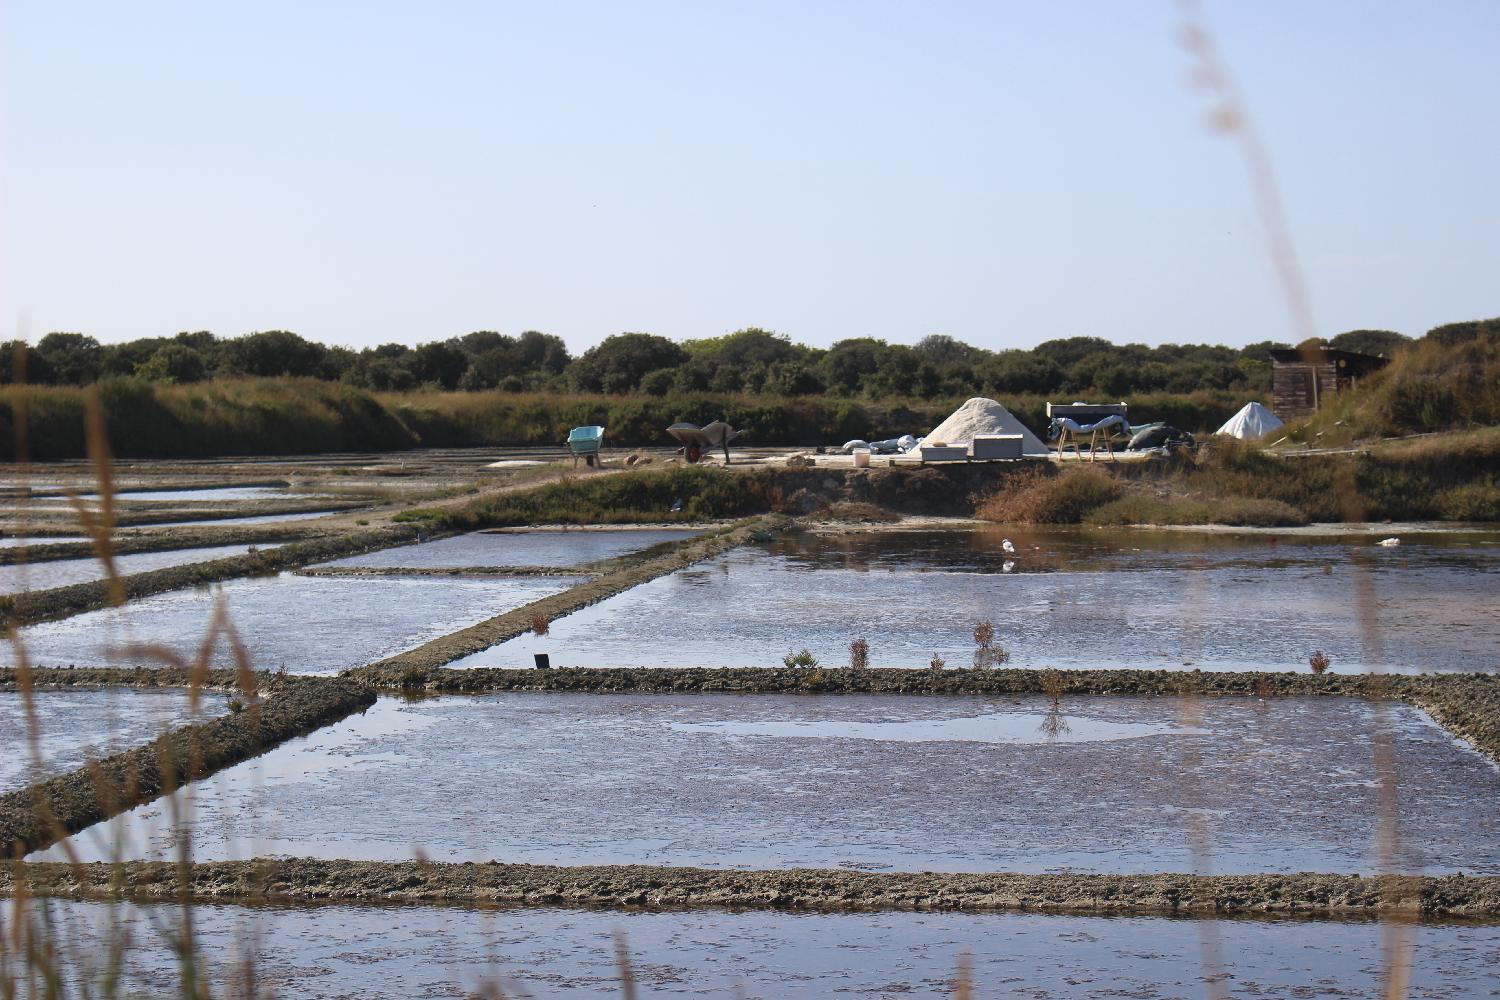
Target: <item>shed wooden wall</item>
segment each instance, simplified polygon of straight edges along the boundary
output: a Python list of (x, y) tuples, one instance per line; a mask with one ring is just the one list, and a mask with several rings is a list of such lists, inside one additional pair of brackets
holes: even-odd
[[(1354, 384), (1354, 379), (1348, 375), (1341, 377), (1334, 363), (1290, 363), (1274, 362), (1273, 367), (1273, 412), (1285, 422), (1308, 416), (1318, 410), (1318, 404)], [(1318, 390), (1314, 393), (1314, 380)]]

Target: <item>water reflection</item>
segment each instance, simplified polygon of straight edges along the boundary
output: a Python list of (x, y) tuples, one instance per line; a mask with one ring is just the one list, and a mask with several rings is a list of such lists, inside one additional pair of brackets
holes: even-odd
[[(1365, 648), (1351, 591), (1354, 552), (1366, 553), (1373, 605), (1383, 625), (1385, 667), (1402, 672), (1500, 670), (1499, 547), (1481, 544), (1495, 534), (1416, 535), (1394, 551), (1347, 537), (1232, 536), (1167, 532), (1021, 531), (998, 530), (797, 534), (765, 547), (746, 549), (654, 581), (556, 621), (549, 637), (526, 636), (462, 659), (453, 666), (528, 666), (539, 651), (561, 666), (777, 666), (786, 652), (807, 647), (821, 663), (842, 663), (851, 640), (867, 638), (873, 667), (923, 667), (934, 658), (966, 666), (974, 654), (969, 635), (977, 622), (991, 620), (1013, 667), (1305, 670), (1312, 649), (1325, 649), (1338, 672), (1365, 670)], [(1000, 544), (1009, 536), (1019, 552), (1009, 559)]]

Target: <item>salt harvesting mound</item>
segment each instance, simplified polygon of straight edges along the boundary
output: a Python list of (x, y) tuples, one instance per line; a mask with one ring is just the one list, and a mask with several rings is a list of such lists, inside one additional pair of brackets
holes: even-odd
[(977, 397), (968, 400), (928, 434), (925, 443), (967, 446), (977, 435), (1020, 434), (1022, 438), (1022, 454), (1027, 455), (1048, 455), (1048, 449), (1044, 442), (1022, 424), (1006, 407), (992, 399)]
[(1222, 435), (1229, 435), (1242, 440), (1250, 440), (1262, 437), (1283, 426), (1283, 421), (1260, 403), (1252, 401), (1248, 403), (1214, 433)]

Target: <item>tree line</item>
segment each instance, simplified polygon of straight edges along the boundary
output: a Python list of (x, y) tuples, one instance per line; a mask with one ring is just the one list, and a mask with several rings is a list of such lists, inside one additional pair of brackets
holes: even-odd
[[(910, 346), (872, 338), (845, 339), (826, 349), (797, 344), (784, 335), (750, 327), (724, 336), (678, 342), (649, 333), (621, 333), (574, 357), (559, 337), (531, 330), (513, 336), (486, 330), (412, 346), (390, 343), (360, 350), (321, 344), (287, 331), (264, 331), (226, 338), (202, 330), (108, 345), (82, 333), (54, 332), (29, 345), (13, 341), (0, 345), (0, 381), (76, 387), (121, 376), (174, 385), (237, 377), (307, 377), (375, 391), (449, 390), (667, 396), (686, 393), (934, 399), (971, 395), (1122, 396), (1207, 390), (1265, 394), (1270, 388), (1269, 351), (1289, 345), (1266, 340), (1240, 349), (1205, 344), (1117, 345), (1095, 336), (1051, 340), (1028, 350), (988, 351), (944, 335), (931, 335)], [(1391, 331), (1357, 329), (1320, 342), (1341, 349), (1388, 355), (1411, 338)]]

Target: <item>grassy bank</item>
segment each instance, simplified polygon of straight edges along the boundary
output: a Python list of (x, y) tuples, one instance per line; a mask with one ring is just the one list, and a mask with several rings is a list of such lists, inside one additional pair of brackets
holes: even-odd
[(965, 464), (898, 469), (654, 467), (604, 475), (585, 475), (527, 490), (484, 497), (457, 508), (416, 508), (397, 516), (446, 530), (537, 524), (642, 523), (740, 518), (768, 512), (802, 515), (845, 502), (914, 515), (975, 516), (1000, 522), (1111, 525), (1138, 524), (1218, 524), (1268, 526), (1375, 520), (1500, 521), (1500, 428), (1392, 444), (1360, 454), (1283, 457), (1233, 441), (1217, 442), (1198, 456), (1144, 463), (1106, 463), (1061, 467), (1046, 462), (1015, 465)]
[(1440, 432), (1500, 425), (1500, 318), (1439, 326), (1423, 337), (1396, 350), (1389, 364), (1353, 389), (1325, 402), (1320, 413), (1289, 431), (1292, 442), (1320, 445), (1340, 445), (1356, 441), (1395, 436)]
[[(105, 412), (110, 445), (115, 456), (160, 458), (394, 450), (424, 447), (561, 445), (572, 427), (597, 424), (607, 427), (607, 444), (622, 447), (669, 443), (663, 428), (682, 419), (702, 423), (721, 418), (747, 431), (751, 443), (794, 446), (839, 443), (852, 438), (876, 439), (929, 431), (964, 400), (957, 398), (918, 402), (830, 396), (794, 397), (732, 394), (630, 395), (617, 396), (558, 393), (458, 392), (379, 393), (308, 378), (224, 379), (181, 386), (117, 377), (90, 387), (0, 387), (0, 460), (14, 460), (17, 424), (24, 417), (30, 457), (41, 461), (83, 457), (85, 393), (97, 391)], [(1213, 429), (1245, 402), (1239, 395), (1207, 392), (1188, 395), (1160, 394), (1129, 399), (1133, 419), (1162, 420), (1193, 431)], [(1046, 426), (1043, 397), (1008, 397), (1001, 400), (1033, 428)]]
[(1328, 522), (1407, 520), (1500, 521), (1500, 427), (1390, 443), (1359, 453), (1282, 457), (1238, 442), (1217, 441), (1198, 456), (1140, 467), (1096, 465), (1063, 469), (1041, 467), (998, 487), (977, 506), (977, 515), (988, 520), (1029, 523), (1146, 524), (1216, 524), (1270, 526)]

